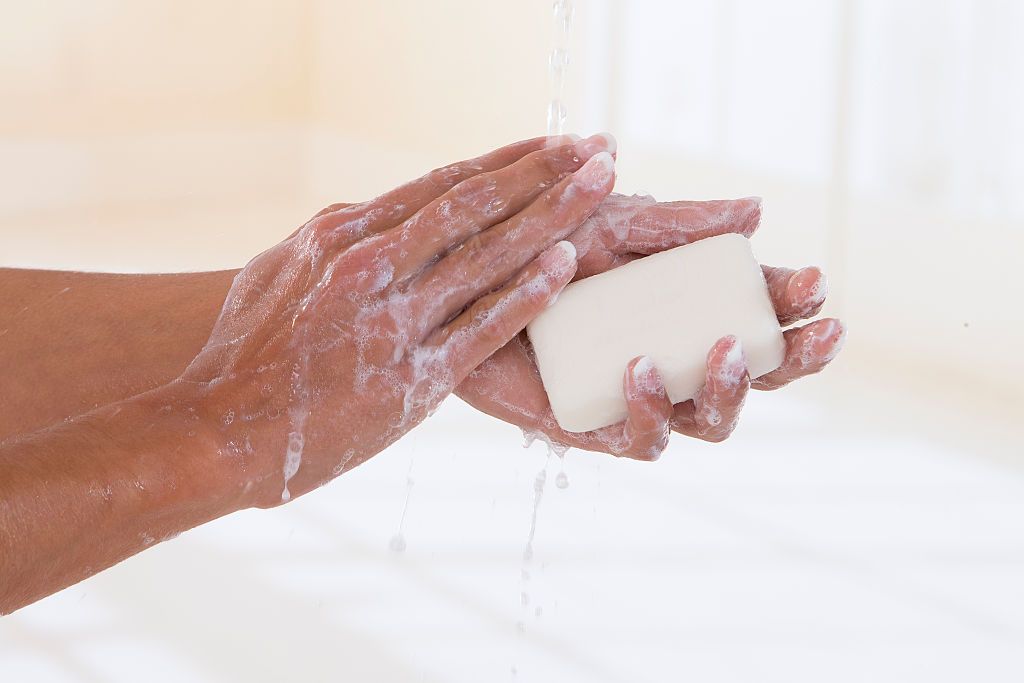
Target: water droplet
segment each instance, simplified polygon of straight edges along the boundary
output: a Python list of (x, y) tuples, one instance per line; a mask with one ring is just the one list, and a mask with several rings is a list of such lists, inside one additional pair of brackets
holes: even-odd
[(390, 540), (389, 544), (389, 548), (392, 552), (399, 553), (403, 553), (406, 549), (407, 545), (403, 534), (399, 533), (394, 535)]
[(569, 488), (569, 480), (567, 475), (564, 470), (559, 472), (556, 476), (555, 481), (556, 487), (563, 490)]

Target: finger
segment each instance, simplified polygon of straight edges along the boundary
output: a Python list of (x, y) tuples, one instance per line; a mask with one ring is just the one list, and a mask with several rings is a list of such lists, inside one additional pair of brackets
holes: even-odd
[(344, 245), (391, 228), (410, 218), (418, 211), (462, 182), (477, 175), (498, 170), (516, 162), (528, 154), (547, 148), (553, 141), (564, 145), (578, 140), (578, 136), (537, 137), (514, 143), (475, 158), (454, 163), (433, 170), (421, 177), (385, 193), (370, 201), (352, 205), (338, 204), (322, 211), (311, 221), (317, 231), (327, 233), (335, 237), (335, 241)]
[(795, 270), (761, 265), (768, 288), (771, 300), (780, 324), (786, 326), (800, 320), (812, 317), (820, 311), (827, 296), (828, 288), (826, 277), (818, 267), (809, 267)]
[(513, 281), (498, 291), (481, 298), (449, 324), (436, 331), (424, 345), (428, 352), (436, 350), (435, 355), (444, 361), (453, 387), (470, 373), (481, 362), (508, 342), (537, 315), (548, 307), (571, 279), (576, 269), (575, 249), (569, 242), (563, 241), (551, 247), (520, 272)]
[(534, 152), (504, 168), (475, 176), (458, 185), (430, 203), (403, 224), (376, 237), (365, 240), (350, 251), (356, 267), (369, 267), (386, 260), (392, 269), (394, 282), (402, 282), (421, 270), (424, 266), (473, 235), (506, 220), (525, 208), (542, 192), (554, 185), (566, 174), (575, 172), (589, 159), (600, 152), (614, 150), (614, 138), (603, 133), (572, 144)]
[(625, 226), (613, 226), (613, 232), (626, 235), (612, 251), (616, 253), (632, 252), (648, 255), (725, 233), (735, 233), (750, 237), (760, 225), (762, 199), (756, 196), (733, 200), (685, 201), (648, 204), (627, 219)]
[(354, 203), (334, 203), (323, 209), (313, 216), (314, 219), (324, 216), (355, 205)]
[(673, 429), (685, 435), (711, 442), (720, 442), (729, 436), (735, 428), (751, 384), (742, 347), (739, 338), (730, 335), (719, 340), (708, 353), (705, 384), (694, 399), (677, 405), (673, 417)]
[(653, 461), (658, 459), (668, 443), (673, 406), (667, 394), (663, 380), (650, 358), (644, 356), (633, 359), (627, 366), (624, 378), (624, 392), (627, 404), (628, 417), (624, 425), (624, 447), (621, 454), (638, 460)]
[(316, 214), (306, 223), (298, 227), (284, 239), (289, 240), (295, 237), (305, 228), (317, 219), (323, 216), (355, 205), (352, 203), (334, 203), (323, 209)]
[(753, 380), (752, 385), (756, 390), (772, 390), (777, 389), (799, 378), (819, 372), (838, 355), (844, 343), (847, 330), (838, 319), (826, 318), (801, 327), (784, 331), (786, 350), (782, 365), (777, 369)]
[(421, 338), (453, 316), (482, 293), (490, 291), (513, 276), (542, 251), (571, 233), (595, 211), (614, 185), (614, 160), (608, 152), (601, 152), (587, 161), (581, 169), (535, 199), (532, 204), (516, 215), (488, 230), (473, 236), (411, 282), (407, 291), (412, 295), (418, 336), (414, 334), (413, 339)]

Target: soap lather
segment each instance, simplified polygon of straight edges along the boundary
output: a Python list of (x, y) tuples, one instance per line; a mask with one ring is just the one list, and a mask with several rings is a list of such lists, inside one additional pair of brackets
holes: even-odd
[(703, 385), (707, 352), (717, 340), (726, 335), (737, 335), (743, 345), (751, 378), (777, 369), (784, 361), (785, 343), (760, 267), (745, 236), (730, 234), (706, 239), (639, 259), (616, 269), (568, 285), (555, 304), (529, 324), (527, 330), (555, 418), (563, 429), (574, 432), (589, 431), (625, 420), (627, 412), (623, 391), (623, 374), (628, 362), (636, 356), (648, 355), (661, 373), (671, 402), (678, 403), (694, 397)]

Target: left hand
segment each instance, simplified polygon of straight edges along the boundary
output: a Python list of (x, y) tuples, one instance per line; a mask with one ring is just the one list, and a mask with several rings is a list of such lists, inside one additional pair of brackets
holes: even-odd
[[(638, 358), (630, 362), (624, 374), (624, 389), (629, 417), (623, 422), (590, 432), (565, 432), (554, 419), (525, 330), (471, 372), (458, 386), (455, 394), (478, 409), (530, 432), (539, 432), (558, 444), (643, 460), (656, 460), (667, 445), (670, 430), (709, 442), (721, 442), (734, 431), (749, 388), (772, 391), (804, 376), (819, 372), (838, 354), (846, 334), (839, 320), (827, 318), (785, 331), (786, 353), (781, 367), (756, 379), (749, 378), (743, 353), (735, 337), (724, 337), (709, 350), (705, 385), (694, 399), (671, 405), (657, 369)], [(735, 233), (750, 237), (760, 224), (761, 203), (757, 198), (711, 201), (656, 202), (650, 197), (612, 195), (568, 238), (578, 249), (577, 279), (602, 273), (641, 257), (720, 234)], [(815, 266), (798, 270), (762, 266), (779, 323), (784, 326), (817, 315), (826, 299), (827, 287), (823, 273)]]

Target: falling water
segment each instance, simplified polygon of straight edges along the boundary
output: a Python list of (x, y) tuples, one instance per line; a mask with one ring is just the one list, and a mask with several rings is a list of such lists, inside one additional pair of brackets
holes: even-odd
[[(570, 63), (570, 46), (574, 14), (573, 0), (555, 0), (552, 5), (553, 19), (553, 29), (552, 48), (548, 57), (549, 102), (547, 112), (546, 132), (548, 136), (561, 136), (564, 132), (567, 111), (564, 102), (565, 77)], [(531, 577), (530, 568), (533, 558), (533, 543), (536, 531), (538, 513), (547, 478), (547, 466), (552, 454), (558, 455), (562, 465), (554, 483), (561, 489), (568, 487), (568, 478), (564, 470), (564, 455), (568, 447), (553, 442), (543, 433), (524, 430), (524, 448), (529, 448), (536, 439), (542, 439), (548, 447), (548, 458), (534, 480), (534, 493), (532, 515), (529, 534), (522, 556), (520, 602), (524, 611), (528, 610), (531, 600), (529, 585)], [(517, 622), (517, 629), (521, 635), (525, 632), (525, 619)], [(533, 609), (534, 617), (539, 618), (542, 613), (542, 607), (538, 605)], [(518, 667), (512, 664), (511, 673), (514, 678), (518, 676)]]
[(548, 63), (549, 101), (547, 115), (547, 136), (563, 135), (567, 112), (563, 99), (564, 93), (565, 76), (570, 62), (570, 42), (572, 31), (574, 8), (572, 0), (555, 0), (552, 7), (554, 25), (552, 49), (549, 54)]

